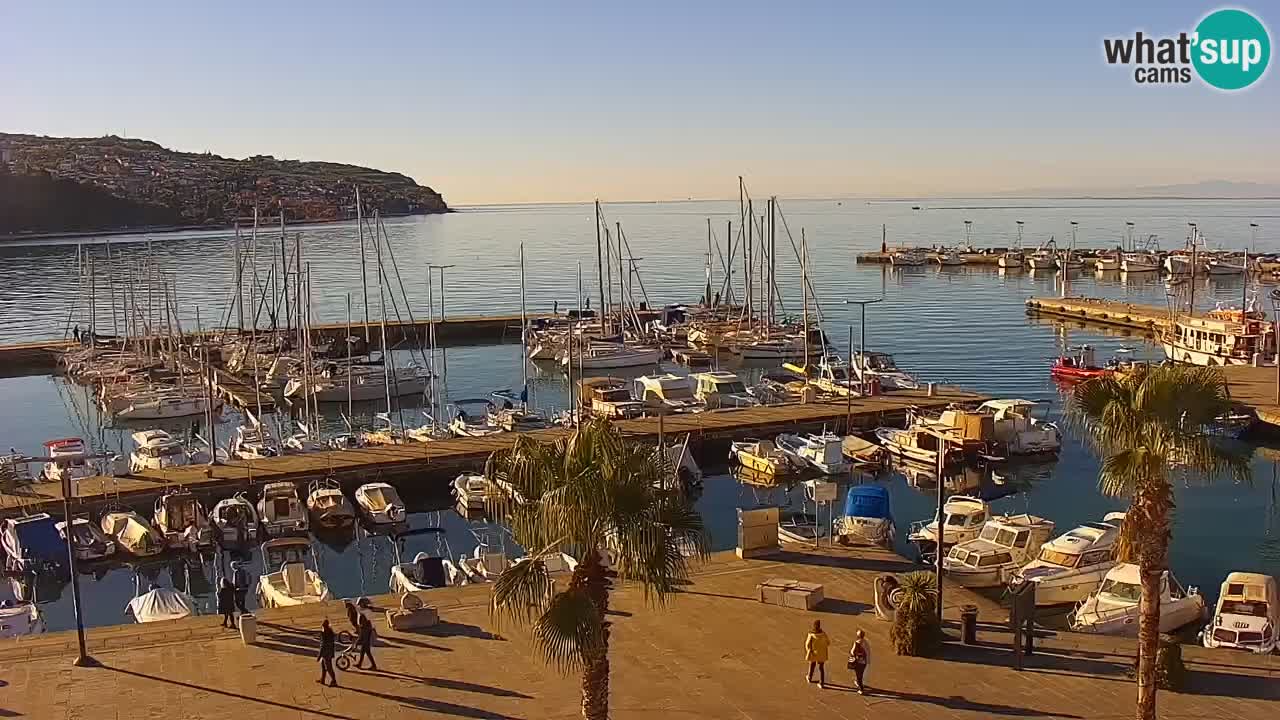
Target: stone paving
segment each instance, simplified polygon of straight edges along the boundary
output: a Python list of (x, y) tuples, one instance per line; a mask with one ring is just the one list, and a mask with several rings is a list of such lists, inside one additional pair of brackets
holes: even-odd
[[(666, 609), (647, 606), (639, 589), (625, 588), (614, 594), (611, 714), (612, 718), (986, 718), (997, 717), (1132, 718), (1134, 686), (1123, 674), (1132, 657), (1132, 642), (1066, 633), (1045, 637), (1023, 671), (1013, 670), (1005, 633), (995, 623), (1000, 613), (991, 601), (979, 601), (984, 616), (978, 648), (949, 643), (937, 659), (900, 658), (891, 652), (888, 624), (877, 620), (869, 605), (874, 575), (909, 567), (889, 553), (791, 550), (765, 560), (742, 561), (724, 554), (714, 557)], [(90, 630), (90, 649), (101, 667), (73, 668), (75, 634), (59, 633), (0, 646), (0, 717), (97, 720), (171, 717), (210, 719), (579, 718), (578, 678), (559, 674), (534, 657), (525, 632), (513, 627), (496, 630), (487, 612), (488, 587), (474, 586), (426, 593), (443, 621), (426, 633), (396, 633), (379, 624), (378, 672), (339, 672), (340, 688), (321, 687), (314, 655), (320, 619), (328, 617), (339, 630), (348, 626), (340, 603), (259, 613), (259, 643), (247, 647), (214, 617)], [(1187, 648), (1192, 675), (1186, 692), (1160, 694), (1162, 718), (1275, 718), (1280, 710), (1280, 659)], [(824, 584), (828, 600), (812, 612), (757, 603), (755, 584), (778, 576)], [(813, 619), (821, 619), (833, 641), (827, 690), (805, 682), (802, 645)], [(873, 646), (869, 696), (854, 694), (843, 660), (857, 628), (866, 630)], [(949, 589), (949, 614), (976, 596)]]

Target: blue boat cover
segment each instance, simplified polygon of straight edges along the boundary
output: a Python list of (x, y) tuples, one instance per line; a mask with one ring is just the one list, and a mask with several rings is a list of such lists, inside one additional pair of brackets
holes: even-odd
[(24, 519), (16, 523), (15, 531), (18, 549), (24, 554), (34, 559), (42, 560), (57, 564), (67, 561), (67, 546), (57, 529), (55, 520), (46, 514), (43, 514)]
[(851, 488), (846, 497), (844, 516), (852, 517), (881, 518), (891, 518), (889, 499), (889, 494), (886, 488), (876, 485), (862, 485)]

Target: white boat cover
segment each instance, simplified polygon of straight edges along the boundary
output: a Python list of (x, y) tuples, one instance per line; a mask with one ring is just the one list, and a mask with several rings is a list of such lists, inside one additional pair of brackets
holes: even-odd
[(136, 516), (125, 513), (110, 513), (107, 517), (108, 521), (104, 528), (111, 536), (115, 537), (124, 548), (130, 551), (134, 551), (140, 548), (147, 549), (147, 543), (150, 536), (147, 526), (140, 522)]
[(12, 638), (45, 632), (45, 624), (42, 617), (34, 606), (27, 604), (11, 607), (0, 608), (0, 638)]
[(141, 623), (185, 618), (195, 614), (195, 602), (191, 596), (170, 588), (157, 588), (137, 597), (130, 601), (128, 607), (137, 621)]
[(367, 504), (368, 509), (372, 511), (383, 511), (391, 502), (400, 499), (397, 497), (388, 498), (387, 487), (378, 485), (363, 487), (363, 494)]

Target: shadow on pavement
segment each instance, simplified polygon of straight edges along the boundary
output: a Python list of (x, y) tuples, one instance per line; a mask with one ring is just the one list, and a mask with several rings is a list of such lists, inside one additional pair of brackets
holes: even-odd
[(223, 690), (207, 684), (203, 685), (198, 685), (107, 665), (101, 665), (102, 669), (113, 672), (185, 688), (193, 691), (210, 693), (277, 708), (286, 712), (304, 712), (308, 714), (339, 720), (358, 720), (354, 717), (329, 712), (313, 708), (300, 708), (296, 706)]
[(485, 720), (517, 720), (514, 717), (495, 712), (474, 707), (425, 698), (408, 697), (384, 693), (364, 689), (346, 688), (353, 692), (363, 694), (393, 702), (398, 702), (405, 706), (425, 711), (448, 715)]
[(419, 676), (392, 671), (382, 670), (376, 672), (353, 669), (348, 672), (359, 674), (389, 676), (441, 688), (466, 692), (480, 693), (502, 697), (508, 697), (524, 699), (533, 699), (533, 696), (516, 691), (498, 687), (446, 678)]
[(1058, 713), (1051, 713), (1036, 709), (968, 700), (961, 696), (944, 697), (877, 688), (870, 688), (867, 692), (867, 697), (873, 700), (880, 698), (937, 705), (952, 710), (962, 710), (982, 713), (993, 716), (1032, 717), (1045, 717), (1066, 718), (1070, 720), (1082, 720), (1083, 716)]

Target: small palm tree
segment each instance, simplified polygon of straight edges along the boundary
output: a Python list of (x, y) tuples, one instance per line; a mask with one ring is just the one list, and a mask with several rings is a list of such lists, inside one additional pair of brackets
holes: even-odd
[(1227, 473), (1237, 480), (1249, 477), (1248, 457), (1207, 435), (1204, 429), (1231, 407), (1222, 373), (1212, 368), (1187, 366), (1161, 366), (1136, 369), (1130, 373), (1093, 379), (1075, 388), (1069, 407), (1069, 420), (1083, 430), (1104, 459), (1098, 483), (1104, 495), (1129, 498), (1131, 503), (1121, 530), (1120, 553), (1139, 566), (1141, 579), (1137, 712), (1138, 720), (1153, 720), (1156, 716), (1157, 666), (1160, 619), (1160, 581), (1166, 568), (1174, 501), (1170, 475), (1210, 477)]
[[(699, 558), (706, 553), (702, 517), (689, 504), (666, 456), (651, 446), (626, 441), (608, 421), (592, 420), (565, 439), (544, 443), (521, 435), (510, 448), (493, 453), (484, 470), (489, 484), (488, 507), (492, 515), (510, 526), (514, 539), (531, 554), (504, 571), (494, 585), (490, 613), (532, 627), (534, 646), (546, 661), (564, 671), (582, 671), (582, 715), (589, 720), (603, 720), (608, 717), (610, 623), (606, 618), (613, 578), (640, 583), (648, 601), (663, 605), (689, 576), (689, 561), (681, 549), (693, 548)], [(544, 559), (564, 551), (579, 562), (564, 586), (554, 584)]]
[(940, 639), (940, 628), (937, 618), (936, 605), (938, 594), (934, 575), (925, 571), (916, 571), (903, 576), (898, 587), (892, 594), (896, 604), (893, 626), (891, 630), (891, 639), (898, 655), (922, 656)]

